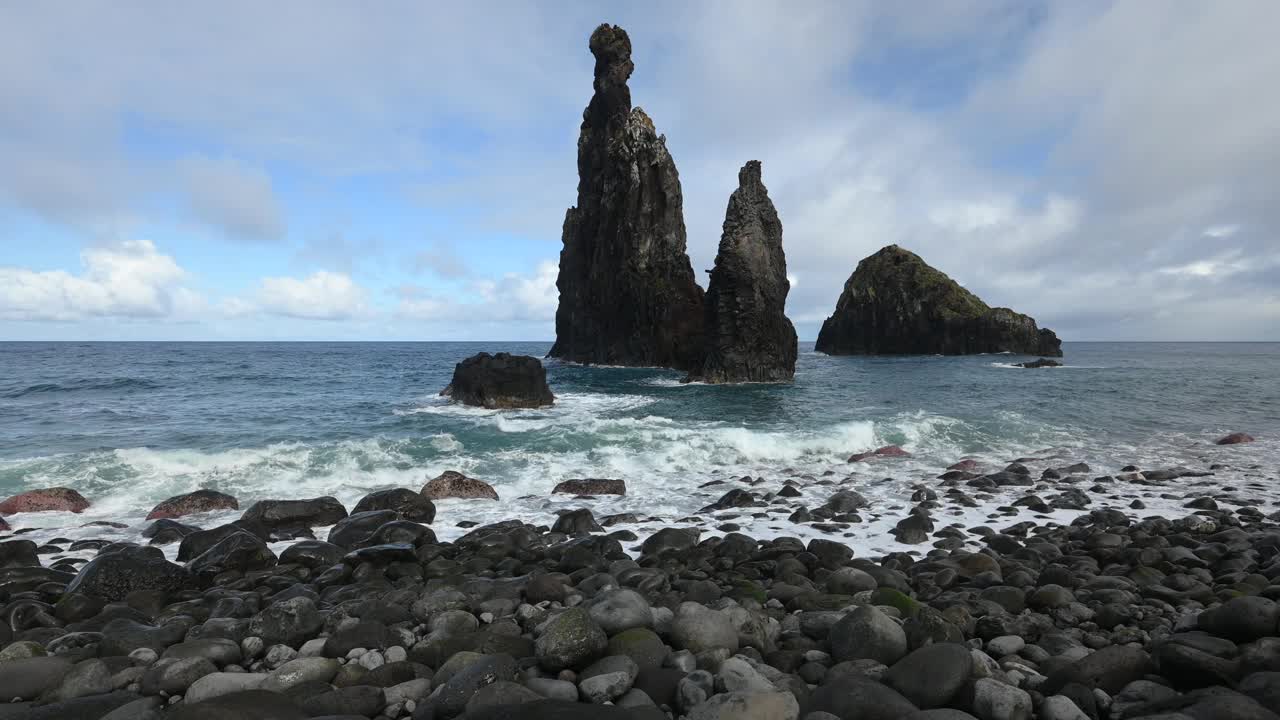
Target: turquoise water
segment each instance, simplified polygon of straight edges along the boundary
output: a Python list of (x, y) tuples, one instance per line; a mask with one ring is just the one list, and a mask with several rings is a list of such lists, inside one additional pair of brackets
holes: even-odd
[[(598, 512), (616, 510), (672, 517), (694, 512), (706, 501), (695, 489), (712, 478), (748, 475), (779, 481), (792, 474), (848, 473), (847, 455), (893, 442), (914, 455), (893, 465), (854, 469), (870, 492), (903, 502), (912, 483), (930, 477), (964, 455), (999, 463), (1028, 454), (1054, 452), (1111, 472), (1130, 462), (1151, 466), (1209, 462), (1230, 451), (1229, 460), (1274, 473), (1280, 453), (1280, 344), (1066, 343), (1065, 369), (1014, 370), (1014, 356), (835, 358), (816, 354), (803, 343), (794, 385), (682, 386), (679, 373), (649, 369), (590, 368), (548, 361), (548, 378), (559, 400), (554, 409), (500, 413), (453, 406), (438, 397), (458, 360), (481, 350), (544, 354), (550, 343), (87, 343), (2, 343), (0, 347), (0, 496), (50, 484), (76, 487), (95, 503), (82, 518), (138, 521), (161, 498), (207, 486), (248, 500), (332, 494), (350, 504), (372, 488), (418, 486), (446, 469), (458, 470), (492, 483), (504, 498), (499, 505), (460, 505), (457, 513), (483, 518), (510, 515), (547, 518), (559, 505), (547, 495), (554, 483), (569, 477), (621, 477), (632, 488), (628, 498), (604, 503)], [(1208, 442), (1237, 429), (1251, 432), (1260, 442), (1225, 451)]]

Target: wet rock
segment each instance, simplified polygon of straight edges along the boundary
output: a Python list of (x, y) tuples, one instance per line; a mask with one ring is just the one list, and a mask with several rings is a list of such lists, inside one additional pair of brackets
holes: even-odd
[(593, 515), (589, 509), (582, 508), (563, 512), (558, 518), (552, 529), (555, 532), (561, 532), (569, 535), (573, 535), (597, 532), (602, 532), (603, 528), (596, 522)]
[(456, 365), (451, 383), (440, 393), (461, 404), (492, 409), (535, 408), (553, 405), (554, 397), (547, 384), (545, 370), (538, 358), (500, 353), (493, 355), (483, 352), (466, 359)]
[(191, 576), (184, 568), (168, 561), (159, 549), (148, 547), (124, 547), (104, 555), (100, 555), (83, 566), (75, 578), (67, 587), (66, 593), (80, 593), (110, 601), (123, 601), (130, 593), (139, 590), (153, 590), (168, 594), (185, 588), (191, 581)]
[(267, 645), (280, 644), (296, 647), (315, 636), (324, 623), (324, 619), (313, 601), (304, 597), (297, 597), (284, 601), (275, 603), (252, 617), (249, 623), (248, 630), (249, 635), (261, 638)]
[(0, 515), (10, 515), (18, 513), (56, 511), (79, 513), (90, 507), (90, 502), (74, 489), (62, 487), (55, 487), (29, 491), (12, 496), (0, 503)]
[(259, 524), (273, 530), (292, 528), (306, 528), (333, 525), (348, 515), (347, 511), (335, 498), (327, 496), (318, 498), (302, 500), (263, 500), (257, 502), (245, 511), (241, 520)]
[(673, 160), (648, 115), (632, 105), (627, 81), (633, 70), (630, 39), (621, 27), (602, 25), (593, 32), (588, 45), (595, 59), (593, 96), (583, 116), (578, 145), (578, 203), (565, 214), (557, 285), (560, 295), (556, 318), (556, 341), (548, 356), (581, 363), (695, 369), (703, 356), (704, 317), (703, 298), (687, 254), (680, 182)]
[(277, 561), (276, 556), (262, 540), (246, 532), (236, 532), (229, 535), (188, 563), (187, 568), (192, 575), (208, 579), (227, 570), (245, 571), (265, 569), (274, 566)]
[(168, 498), (155, 506), (147, 515), (146, 520), (170, 519), (182, 517), (187, 515), (222, 510), (239, 510), (238, 500), (234, 497), (214, 490), (202, 489), (193, 492)]
[(1220, 445), (1231, 445), (1255, 442), (1255, 438), (1247, 433), (1241, 432), (1235, 432), (1216, 440), (1215, 444)]
[(483, 481), (468, 477), (456, 471), (447, 471), (430, 481), (421, 489), (421, 495), (432, 500), (451, 498), (470, 499), (487, 499), (498, 500), (499, 496), (492, 486)]
[(16, 698), (32, 700), (61, 685), (64, 679), (72, 670), (73, 664), (64, 658), (54, 657), (32, 657), (30, 658), (9, 660), (0, 664), (0, 697), (6, 701)]
[(430, 524), (435, 519), (436, 509), (434, 503), (422, 494), (405, 488), (396, 488), (370, 493), (360, 500), (350, 513), (354, 515), (370, 511), (392, 511), (396, 513), (397, 519)]
[(1038, 359), (1038, 360), (1015, 364), (1016, 367), (1031, 369), (1049, 368), (1056, 367), (1062, 367), (1063, 363), (1051, 359), (1043, 358)]
[(839, 718), (855, 718), (859, 720), (900, 720), (913, 714), (917, 709), (911, 702), (891, 688), (867, 677), (855, 674), (839, 682), (830, 682), (813, 691), (801, 706), (801, 718), (813, 712), (827, 712)]
[(626, 495), (626, 485), (624, 480), (616, 479), (569, 479), (556, 484), (552, 492), (556, 494), (589, 495)]

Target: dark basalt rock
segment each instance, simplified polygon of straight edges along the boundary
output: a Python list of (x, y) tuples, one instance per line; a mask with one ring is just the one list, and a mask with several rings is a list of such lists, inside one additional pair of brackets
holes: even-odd
[(188, 564), (188, 570), (195, 575), (208, 578), (228, 570), (246, 571), (263, 569), (276, 565), (277, 557), (261, 539), (247, 532), (235, 532), (221, 540)]
[(212, 490), (202, 489), (189, 493), (169, 498), (155, 506), (147, 516), (145, 520), (169, 519), (181, 517), (186, 515), (207, 512), (215, 510), (234, 510), (239, 509), (238, 500), (232, 496)]
[(1018, 367), (1032, 369), (1058, 367), (1062, 367), (1063, 363), (1053, 360), (1045, 358), (1043, 358), (1033, 361), (1015, 364)]
[(703, 363), (689, 375), (689, 379), (713, 383), (754, 382), (784, 382), (793, 380), (797, 355), (797, 336), (793, 325), (785, 314), (786, 299), (790, 288), (782, 242), (782, 226), (775, 208), (761, 179), (760, 161), (750, 161), (739, 171), (739, 186), (730, 197), (717, 256), (706, 296), (706, 348)]
[(65, 590), (69, 593), (81, 593), (111, 601), (120, 601), (135, 590), (156, 590), (168, 593), (179, 590), (188, 585), (191, 579), (188, 573), (180, 566), (168, 561), (159, 549), (150, 547), (123, 547), (115, 551), (98, 556), (85, 565)]
[(431, 500), (420, 493), (404, 488), (395, 488), (371, 493), (360, 500), (352, 511), (352, 515), (364, 512), (379, 510), (390, 510), (395, 512), (399, 519), (430, 524), (434, 519), (437, 510)]
[(1256, 439), (1247, 433), (1241, 432), (1237, 432), (1228, 435), (1216, 441), (1215, 444), (1220, 445), (1229, 445), (1249, 443), (1254, 442)]
[(824, 322), (814, 349), (830, 355), (934, 354), (951, 355), (1006, 352), (1056, 357), (1062, 356), (1060, 341), (1051, 330), (1038, 328), (1034, 319), (1005, 308), (992, 308), (946, 275), (925, 263), (920, 257), (893, 244), (862, 260), (846, 283), (833, 315)]
[(704, 314), (703, 297), (687, 255), (680, 180), (674, 163), (651, 119), (639, 108), (632, 108), (627, 81), (633, 70), (630, 38), (622, 28), (605, 24), (594, 30), (588, 46), (595, 58), (593, 98), (584, 112), (578, 144), (579, 183), (576, 206), (566, 212), (557, 286), (561, 295), (556, 316), (556, 341), (548, 356), (581, 363), (667, 367), (690, 371), (699, 368), (703, 353)]
[(618, 479), (570, 479), (558, 483), (553, 490), (553, 494), (596, 495), (626, 495), (625, 481)]
[(333, 525), (348, 515), (346, 510), (334, 497), (327, 496), (319, 498), (302, 500), (262, 500), (249, 507), (242, 516), (242, 521), (260, 524), (272, 530)]
[(462, 361), (456, 365), (452, 381), (440, 394), (462, 404), (493, 409), (534, 408), (554, 405), (554, 396), (547, 385), (545, 369), (537, 358), (499, 353), (495, 355), (480, 353)]

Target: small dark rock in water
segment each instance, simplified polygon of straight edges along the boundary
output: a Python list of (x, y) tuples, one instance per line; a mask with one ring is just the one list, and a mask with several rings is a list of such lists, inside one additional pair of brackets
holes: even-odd
[(940, 271), (926, 264), (919, 256), (893, 244), (862, 260), (847, 282), (832, 316), (824, 322), (816, 343), (816, 351), (832, 355), (931, 354), (952, 355), (1005, 352), (1061, 357), (1060, 341), (1051, 330), (1038, 328), (1034, 319), (1005, 308), (992, 308)]
[(750, 161), (739, 171), (739, 187), (730, 197), (717, 256), (706, 295), (706, 353), (700, 367), (690, 373), (689, 379), (713, 383), (760, 382), (783, 382), (793, 380), (798, 348), (796, 330), (785, 314), (786, 299), (790, 288), (782, 242), (782, 224), (762, 182), (760, 161)]
[(594, 93), (583, 115), (577, 147), (578, 187), (577, 204), (565, 213), (557, 287), (560, 294), (556, 317), (556, 341), (548, 356), (581, 363), (695, 369), (703, 357), (704, 293), (698, 285), (687, 253), (682, 194), (678, 173), (664, 140), (643, 110), (633, 107), (627, 82), (634, 69), (630, 39), (623, 28), (605, 24), (593, 31), (588, 46), (594, 58)]
[(78, 513), (90, 507), (90, 502), (74, 489), (62, 487), (49, 488), (34, 490), (12, 496), (0, 503), (0, 516), (26, 512), (60, 511)]
[(1015, 364), (1018, 367), (1032, 369), (1040, 368), (1059, 367), (1064, 366), (1061, 362), (1045, 358), (1043, 358), (1033, 361)]
[(1236, 432), (1228, 435), (1217, 440), (1215, 444), (1220, 445), (1231, 445), (1255, 442), (1255, 438), (1248, 434), (1243, 432)]
[(237, 499), (229, 495), (212, 490), (202, 489), (187, 494), (171, 497), (155, 506), (147, 516), (145, 520), (171, 519), (193, 514), (218, 510), (239, 510), (239, 504)]
[(882, 446), (872, 451), (852, 454), (848, 459), (849, 463), (857, 462), (878, 457), (909, 457), (910, 453), (896, 445)]
[(626, 481), (619, 479), (570, 479), (558, 483), (551, 492), (555, 494), (590, 495), (626, 495)]
[(421, 495), (432, 500), (449, 498), (472, 499), (487, 499), (498, 500), (499, 496), (492, 486), (483, 481), (466, 476), (459, 472), (450, 470), (445, 472), (428, 482), (421, 490)]
[(493, 409), (534, 408), (554, 405), (554, 396), (547, 385), (545, 369), (537, 358), (499, 353), (495, 355), (480, 353), (457, 363), (452, 381), (440, 394), (462, 404)]

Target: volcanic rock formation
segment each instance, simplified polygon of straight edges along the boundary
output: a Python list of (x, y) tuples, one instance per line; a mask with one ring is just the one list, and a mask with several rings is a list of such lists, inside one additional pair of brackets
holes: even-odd
[(782, 242), (782, 224), (761, 178), (760, 161), (750, 161), (739, 171), (739, 188), (730, 196), (717, 256), (706, 296), (706, 336), (705, 356), (700, 368), (691, 373), (690, 378), (712, 383), (791, 381), (794, 376), (797, 353), (797, 336), (794, 327), (785, 314), (785, 303), (790, 288)]
[(695, 369), (702, 356), (703, 296), (687, 256), (681, 185), (674, 162), (648, 116), (639, 108), (632, 108), (627, 81), (633, 70), (629, 37), (622, 28), (605, 24), (594, 30), (588, 45), (595, 58), (593, 97), (584, 112), (578, 144), (578, 203), (566, 212), (557, 285), (560, 295), (556, 319), (557, 339), (548, 356), (582, 363)]
[(495, 355), (480, 353), (457, 363), (452, 381), (440, 394), (462, 404), (493, 409), (534, 408), (552, 405), (555, 399), (547, 383), (545, 369), (537, 358), (499, 353)]
[(1059, 338), (1049, 329), (1039, 329), (1034, 319), (1006, 308), (992, 308), (940, 271), (926, 264), (920, 257), (893, 244), (862, 260), (846, 283), (833, 315), (824, 322), (814, 349), (830, 355), (933, 354), (954, 355), (1003, 352), (1058, 357), (1062, 355)]

